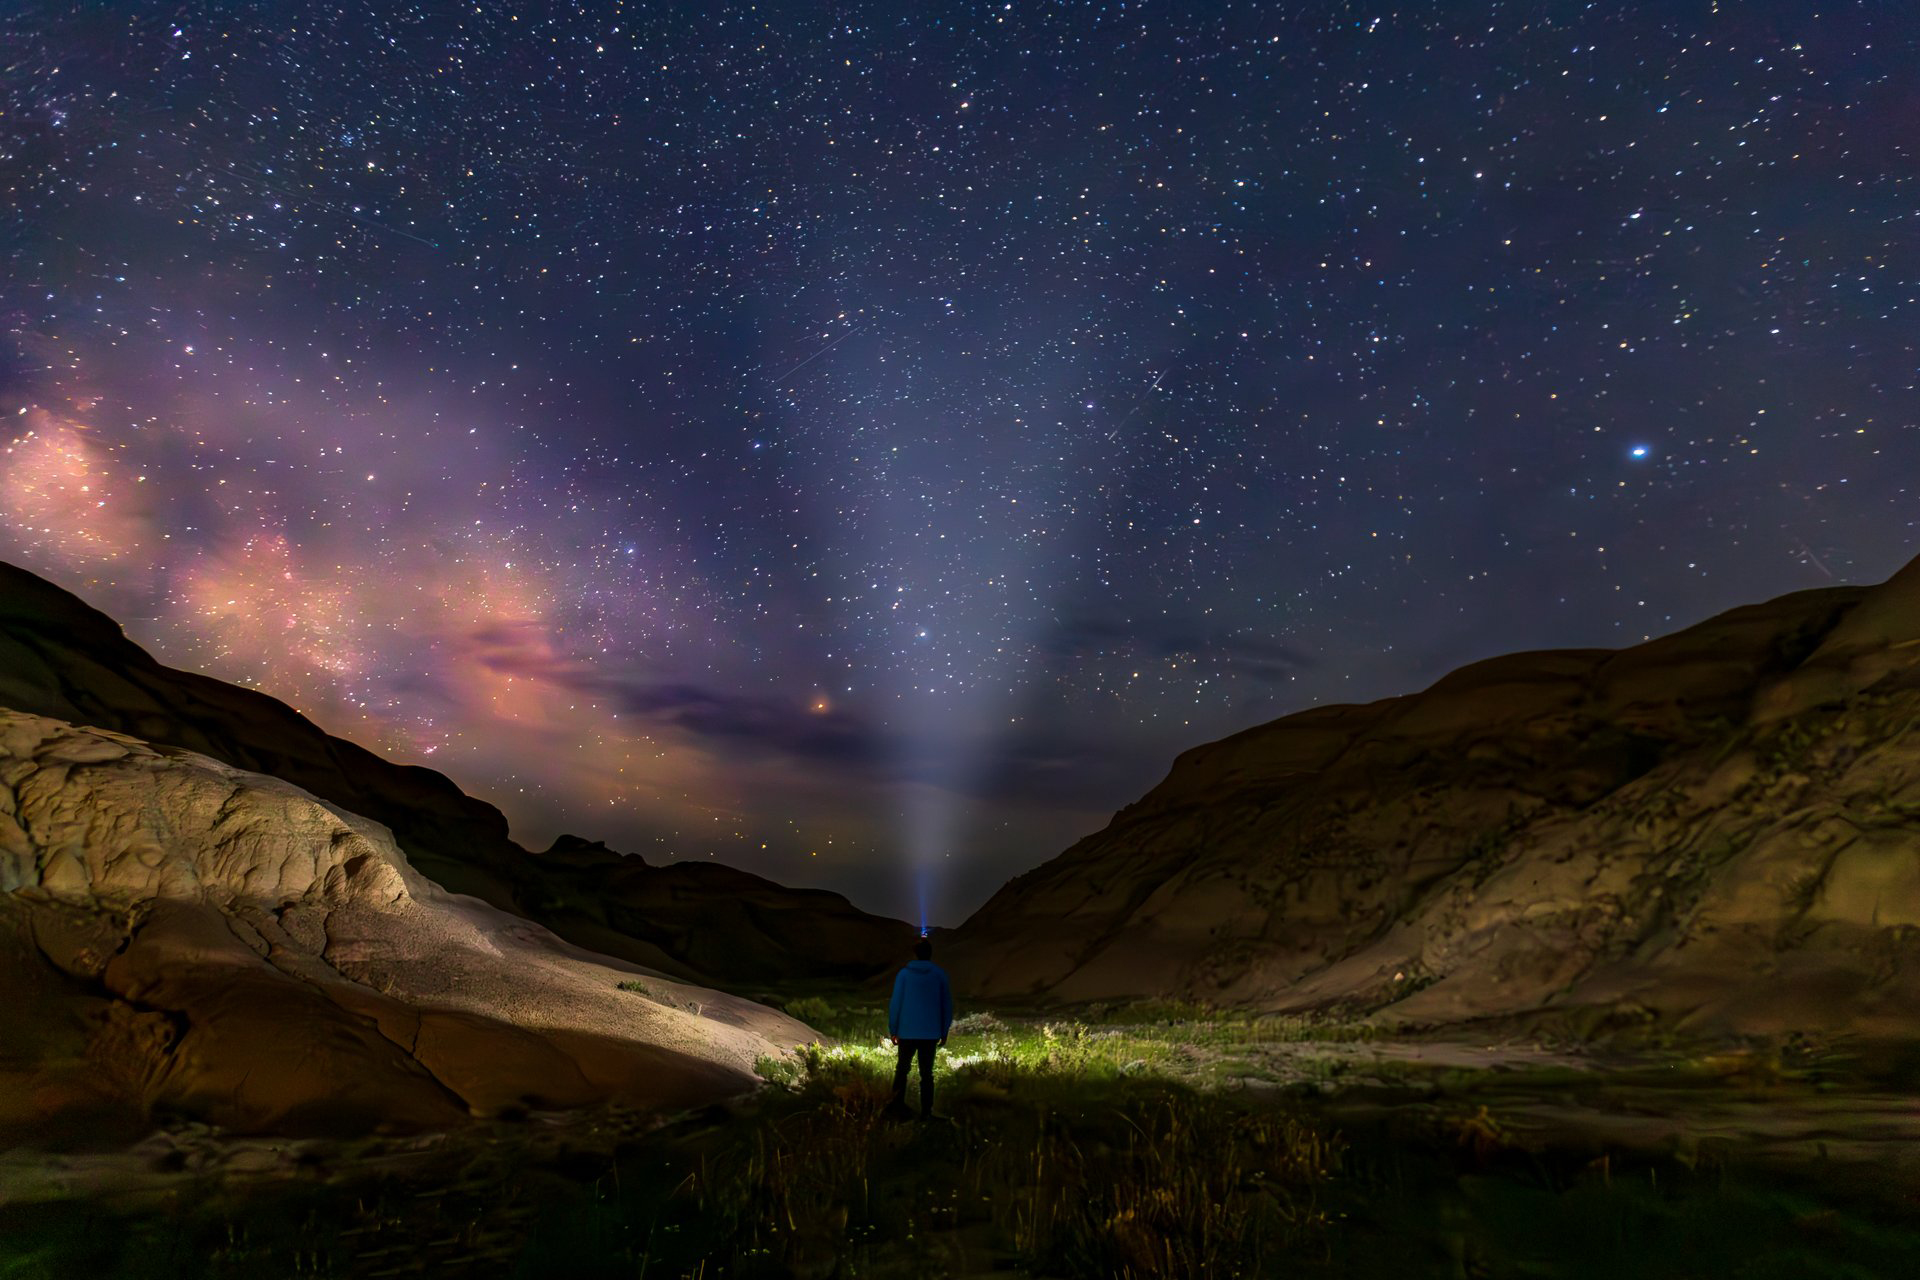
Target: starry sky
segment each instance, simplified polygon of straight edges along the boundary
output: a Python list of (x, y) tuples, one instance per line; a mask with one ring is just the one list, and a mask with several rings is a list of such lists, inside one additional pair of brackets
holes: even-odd
[(141, 3), (17, 1), (0, 13), (0, 552), (108, 609), (163, 660), (272, 692), (336, 732), (442, 772), (505, 810), (523, 844), (571, 831), (656, 860), (707, 858), (847, 894), (868, 909), (956, 924), (1007, 876), (1048, 858), (1158, 780), (1178, 750), (1313, 704), (1405, 693), (1466, 661), (1524, 647), (1623, 645), (1789, 589), (1884, 578), (1920, 548), (1920, 14), (1902, 2), (946, 3)]

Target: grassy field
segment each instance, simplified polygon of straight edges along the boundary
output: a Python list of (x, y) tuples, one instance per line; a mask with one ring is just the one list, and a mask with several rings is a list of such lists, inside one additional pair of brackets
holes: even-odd
[[(832, 1039), (795, 1057), (760, 1064), (771, 1086), (743, 1104), (655, 1124), (640, 1116), (540, 1116), (431, 1141), (384, 1139), (301, 1152), (271, 1177), (246, 1174), (213, 1134), (142, 1196), (110, 1202), (78, 1195), (0, 1206), (0, 1277), (107, 1276), (944, 1277), (1425, 1276), (1464, 1277), (1874, 1277), (1920, 1274), (1920, 1216), (1911, 1195), (1839, 1167), (1751, 1167), (1721, 1148), (1636, 1149), (1527, 1133), (1521, 1103), (1608, 1088), (1591, 1067), (1546, 1058), (1517, 1070), (1484, 1070), (1453, 1055), (1422, 1056), (1360, 1024), (1238, 1017), (1174, 1005), (1079, 1010), (1074, 1018), (979, 1014), (962, 1021), (939, 1060), (937, 1122), (894, 1121), (885, 1111), (893, 1063), (879, 1010), (866, 1001), (806, 996), (789, 1007)], [(1795, 1079), (1796, 1061), (1696, 1062), (1686, 1087), (1762, 1108), (1817, 1080)], [(1674, 1061), (1657, 1078), (1672, 1088)]]

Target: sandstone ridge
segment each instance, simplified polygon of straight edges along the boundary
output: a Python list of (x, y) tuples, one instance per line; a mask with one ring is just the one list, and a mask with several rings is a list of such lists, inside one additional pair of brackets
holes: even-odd
[(912, 941), (910, 925), (861, 912), (835, 893), (791, 890), (765, 879), (702, 861), (656, 866), (568, 836), (544, 854), (531, 853), (510, 839), (504, 816), (429, 768), (399, 765), (324, 731), (283, 703), (258, 692), (163, 666), (125, 636), (117, 623), (67, 592), (17, 567), (0, 562), (0, 706), (128, 735), (144, 742), (185, 749), (241, 769), (287, 781), (330, 803), (386, 826), (414, 868), (444, 888), (535, 919), (579, 945), (693, 980), (748, 985), (809, 978), (859, 980), (892, 962)]
[(580, 950), (535, 924), (438, 887), (413, 869), (386, 828), (281, 781), (174, 748), (25, 713), (0, 709), (0, 953), (10, 995), (0, 1019), (0, 1135), (81, 1134), (85, 1116), (133, 1133), (158, 1110), (238, 1129), (287, 1133), (446, 1127), (474, 1117), (611, 1102), (651, 1108), (706, 1102), (752, 1088), (754, 1062), (811, 1038), (806, 1027), (769, 1008)]

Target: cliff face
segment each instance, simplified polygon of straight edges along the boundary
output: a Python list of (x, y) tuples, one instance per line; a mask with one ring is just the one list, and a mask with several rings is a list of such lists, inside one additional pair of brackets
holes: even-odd
[(1845, 1029), (1907, 1034), (1920, 1024), (1920, 560), (1880, 587), (1807, 592), (1725, 614), (1683, 632), (1626, 650), (1517, 654), (1462, 668), (1424, 692), (1368, 705), (1316, 708), (1184, 753), (1164, 781), (1100, 832), (1005, 887), (963, 926), (945, 954), (960, 985), (975, 994), (1080, 1000), (1172, 995), (1283, 1010), (1341, 1006), (1416, 1024), (1513, 1015), (1562, 1015), (1574, 1026), (1659, 1017), (1713, 1030)]
[(163, 666), (126, 638), (115, 621), (33, 574), (0, 562), (0, 706), (198, 753), (233, 767), (282, 779), (333, 805), (385, 825), (414, 868), (444, 888), (541, 921), (577, 944), (686, 977), (743, 984), (812, 977), (860, 979), (897, 960), (912, 942), (910, 925), (862, 913), (837, 894), (787, 889), (756, 876), (710, 865), (655, 866), (581, 841), (564, 840), (546, 855), (531, 854), (510, 839), (504, 816), (430, 769), (395, 764), (323, 730), (281, 702), (260, 693)]
[[(809, 1038), (807, 1028), (759, 1004), (670, 981), (567, 944), (544, 929), (467, 897), (451, 896), (415, 871), (385, 828), (277, 779), (236, 769), (204, 756), (20, 712), (0, 710), (0, 961), (10, 998), (0, 1004), (0, 1140), (75, 1133), (89, 1114), (134, 1132), (156, 1108), (185, 1113), (236, 1129), (286, 1132), (442, 1127), (475, 1116), (616, 1100), (649, 1107), (704, 1102), (753, 1087), (753, 1062)], [(618, 988), (639, 977), (645, 994)]]

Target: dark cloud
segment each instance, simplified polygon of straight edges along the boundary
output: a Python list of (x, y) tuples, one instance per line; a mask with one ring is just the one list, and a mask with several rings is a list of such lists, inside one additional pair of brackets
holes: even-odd
[(570, 660), (558, 660), (523, 651), (490, 655), (484, 663), (496, 672), (540, 680), (605, 702), (619, 711), (703, 740), (709, 747), (737, 757), (786, 755), (839, 767), (874, 766), (886, 756), (881, 736), (859, 717), (838, 709), (816, 710), (810, 704), (766, 696), (732, 693), (688, 682), (652, 682), (600, 671)]
[(1059, 728), (1023, 731), (992, 742), (984, 752), (978, 776), (967, 786), (971, 795), (989, 804), (1051, 806), (1073, 809), (1112, 809), (1132, 798), (1164, 770), (1164, 762), (1146, 759), (1131, 743), (1119, 743), (1110, 735), (1090, 733), (1081, 725), (1070, 731), (1063, 723)]
[(855, 716), (835, 710), (819, 711), (777, 699), (730, 694), (689, 684), (616, 685), (611, 695), (624, 712), (646, 716), (703, 738), (727, 742), (749, 754), (780, 753), (841, 765), (873, 764), (883, 757), (882, 744), (872, 730)]
[[(685, 734), (707, 750), (738, 760), (782, 756), (829, 771), (843, 783), (878, 785), (908, 782), (952, 789), (980, 802), (1013, 805), (1109, 806), (1119, 803), (1162, 770), (1163, 761), (1143, 761), (1137, 747), (1053, 713), (1042, 723), (981, 734), (896, 733), (843, 710), (814, 711), (811, 705), (772, 697), (739, 695), (691, 682), (646, 683), (600, 672), (578, 663), (544, 658), (521, 649), (488, 657), (485, 664), (499, 673), (540, 680), (604, 702), (621, 712)], [(494, 639), (520, 633), (508, 627)]]
[(1315, 658), (1305, 650), (1243, 629), (1199, 629), (1180, 619), (1126, 619), (1085, 614), (1069, 617), (1043, 641), (1043, 650), (1058, 664), (1099, 657), (1164, 659), (1186, 656), (1205, 657), (1255, 679), (1280, 680), (1316, 668)]

